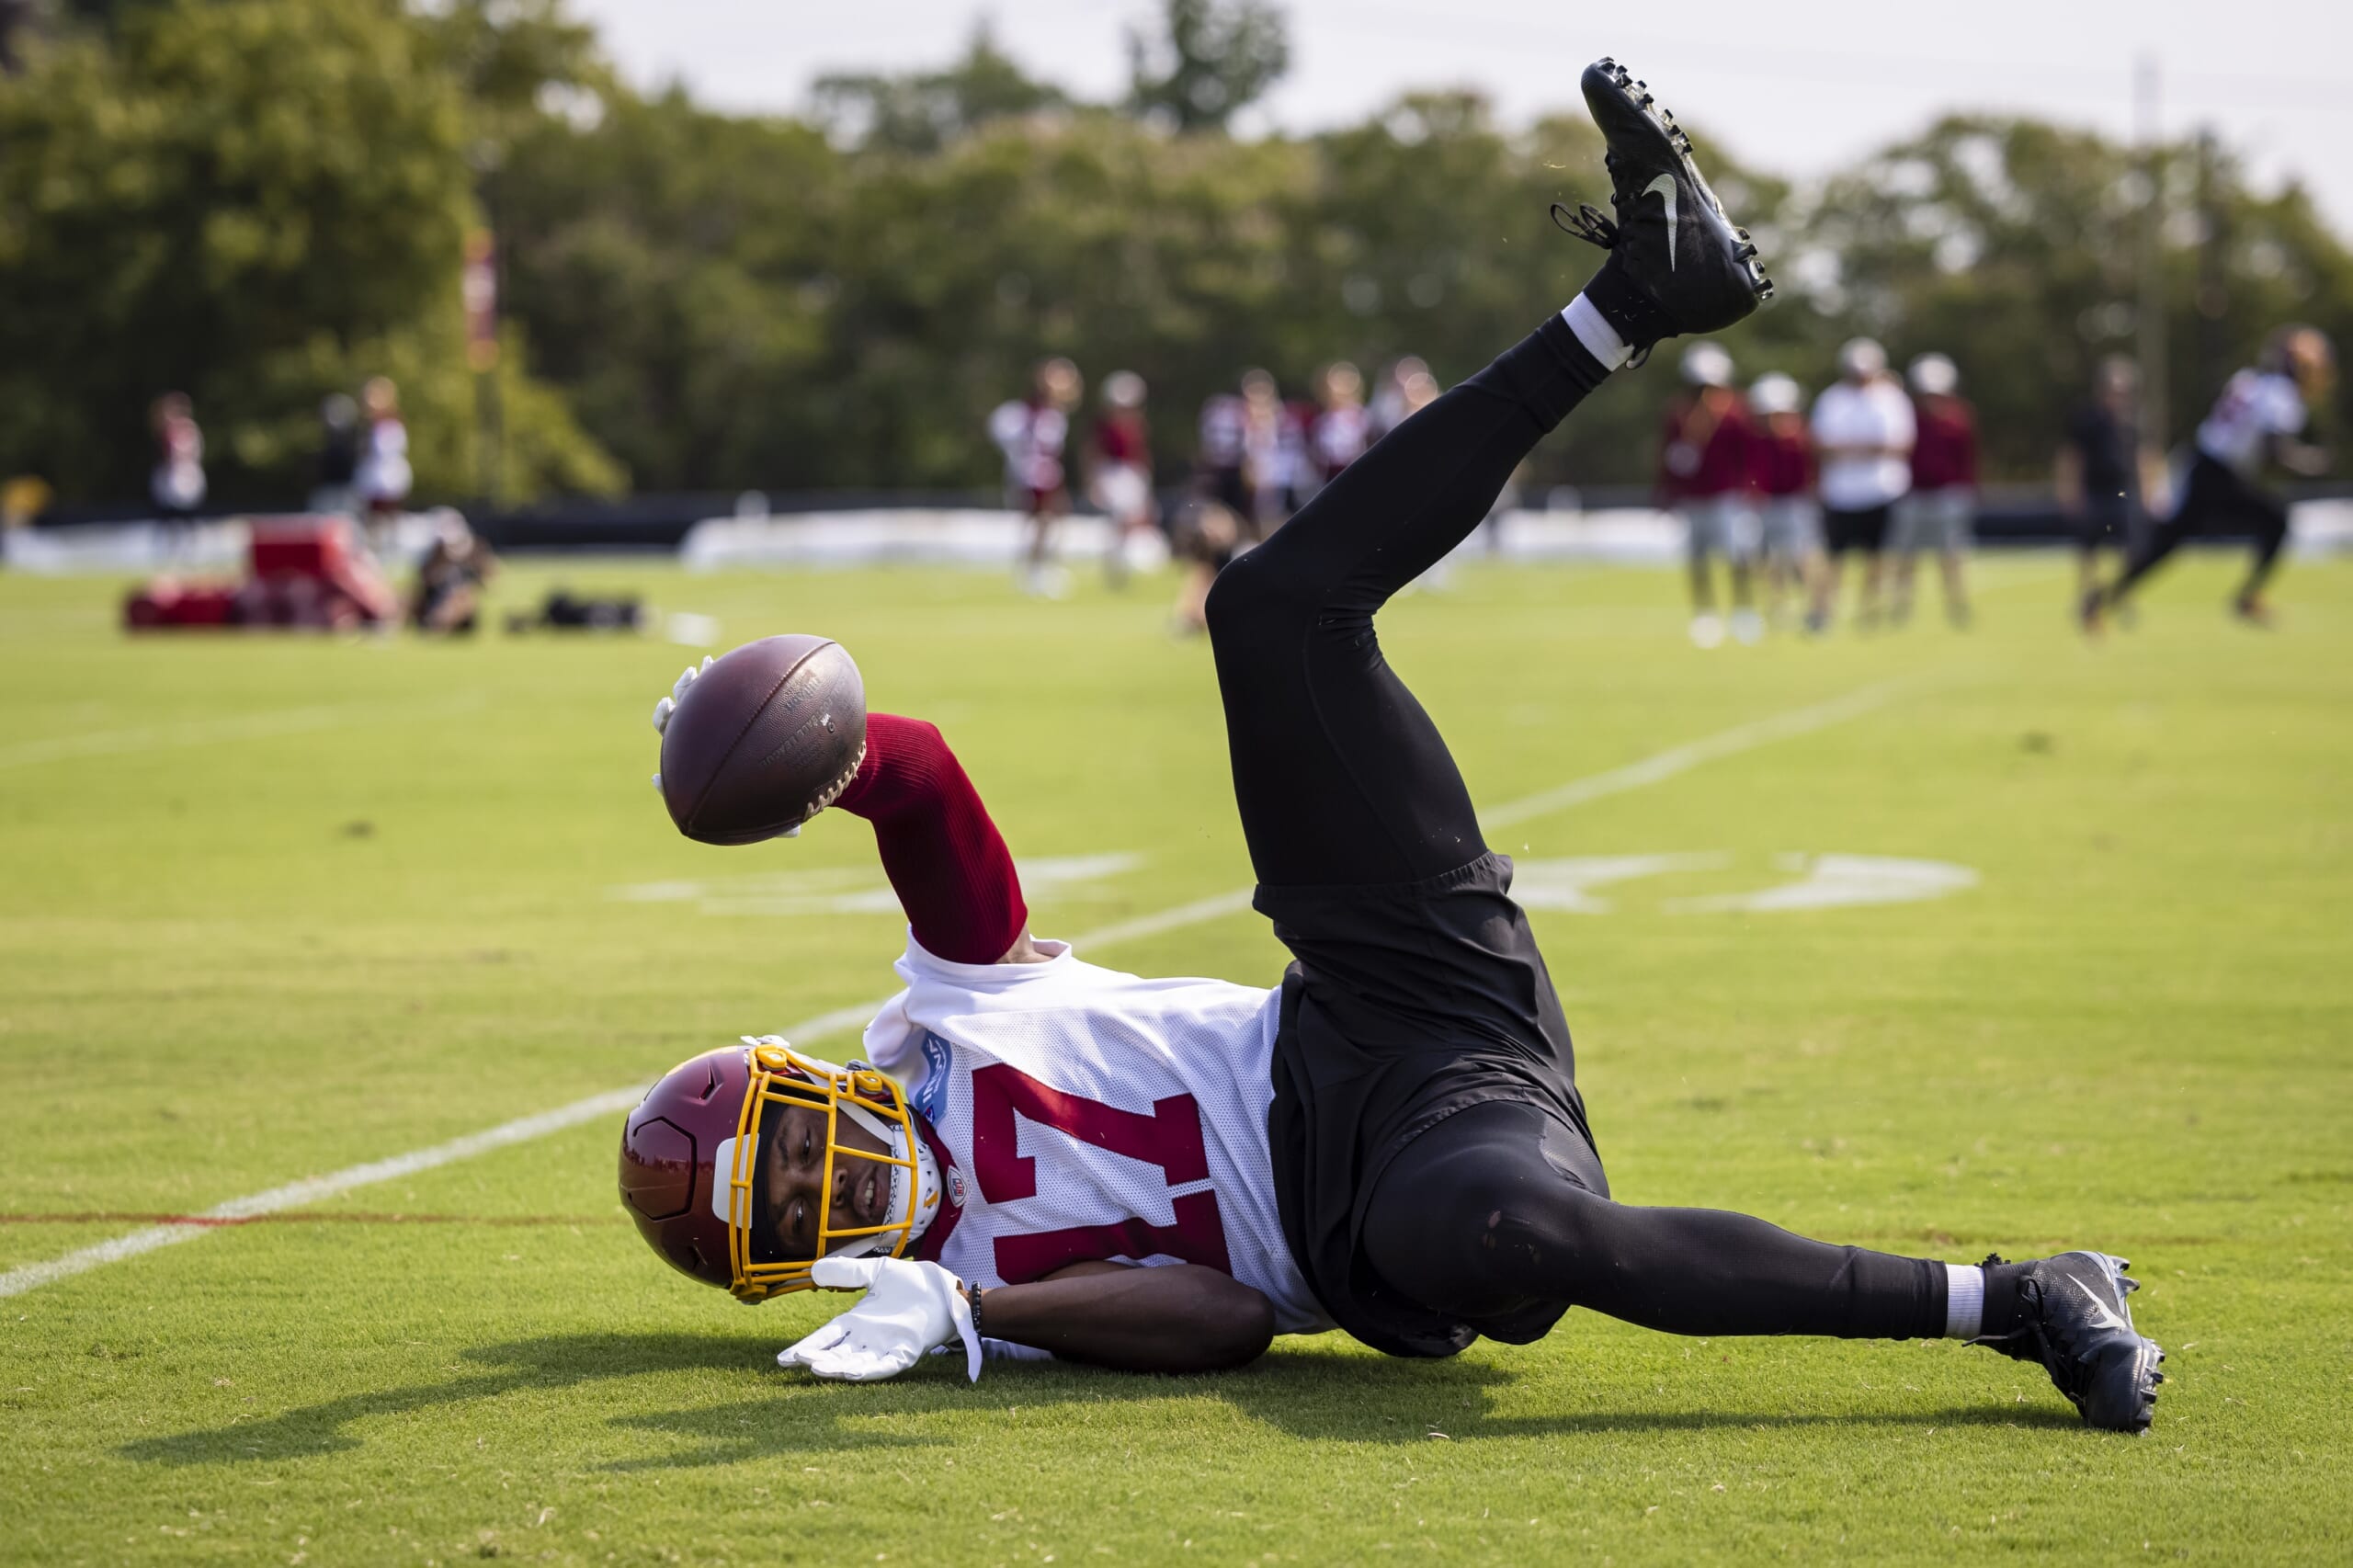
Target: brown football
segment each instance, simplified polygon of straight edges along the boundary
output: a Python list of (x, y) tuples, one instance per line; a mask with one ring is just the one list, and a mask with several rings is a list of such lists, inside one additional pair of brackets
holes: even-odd
[(710, 663), (679, 699), (662, 736), (660, 775), (665, 803), (682, 835), (713, 845), (743, 845), (784, 835), (831, 802), (850, 781), (865, 752), (866, 711), (861, 677), (847, 652), (831, 640), (811, 635), (779, 635), (743, 645)]

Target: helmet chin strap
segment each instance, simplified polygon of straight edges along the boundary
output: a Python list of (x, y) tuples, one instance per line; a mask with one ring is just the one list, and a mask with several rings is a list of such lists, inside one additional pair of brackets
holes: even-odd
[[(889, 1149), (893, 1159), (907, 1160), (912, 1144), (914, 1170), (903, 1165), (892, 1166), (889, 1210), (892, 1223), (913, 1221), (907, 1237), (909, 1244), (922, 1236), (938, 1210), (941, 1186), (936, 1160), (926, 1142), (909, 1131), (889, 1124), (856, 1105), (838, 1101), (836, 1109)], [(889, 1250), (892, 1237), (888, 1231), (853, 1239), (825, 1255), (850, 1259)]]

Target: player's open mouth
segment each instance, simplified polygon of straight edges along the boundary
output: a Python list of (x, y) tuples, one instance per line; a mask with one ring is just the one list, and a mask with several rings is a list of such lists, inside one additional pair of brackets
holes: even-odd
[(880, 1223), (883, 1217), (881, 1212), (882, 1174), (879, 1169), (860, 1181), (856, 1188), (853, 1207), (861, 1222), (868, 1224)]

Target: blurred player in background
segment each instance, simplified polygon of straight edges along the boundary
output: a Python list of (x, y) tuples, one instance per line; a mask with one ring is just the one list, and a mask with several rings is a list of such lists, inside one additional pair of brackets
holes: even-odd
[(1909, 619), (1918, 555), (1925, 550), (1937, 552), (1948, 619), (1958, 630), (1971, 620), (1965, 584), (1965, 559), (1972, 545), (1977, 494), (1978, 441), (1975, 409), (1957, 393), (1959, 376), (1953, 360), (1939, 352), (1918, 356), (1908, 368), (1916, 435), (1911, 456), (1911, 492), (1895, 508), (1896, 537), (1891, 615), (1898, 625)]
[(361, 454), (358, 403), (347, 393), (335, 392), (323, 400), (321, 407), (321, 440), (309, 510), (315, 514), (350, 518), (358, 516), (356, 480)]
[(1252, 539), (1261, 541), (1271, 535), (1290, 515), (1289, 494), (1299, 442), (1291, 431), (1292, 413), (1281, 399), (1275, 377), (1262, 369), (1251, 369), (1242, 378), (1244, 480), (1248, 504), (1245, 513)]
[(1320, 489), (1362, 455), (1370, 440), (1370, 416), (1364, 405), (1362, 378), (1355, 364), (1339, 360), (1324, 368), (1317, 379), (1318, 408), (1311, 426), (1310, 443)]
[(1106, 376), (1101, 389), (1102, 411), (1093, 434), (1089, 484), (1090, 498), (1109, 517), (1114, 531), (1104, 560), (1107, 581), (1115, 588), (1124, 585), (1135, 557), (1152, 539), (1156, 521), (1149, 435), (1144, 411), (1147, 387), (1140, 374), (1124, 369)]
[(150, 495), (164, 528), (165, 554), (176, 556), (182, 551), (187, 526), (205, 499), (208, 486), (203, 465), (203, 439), (187, 394), (173, 391), (157, 398), (150, 408), (155, 456), (150, 478)]
[(2234, 614), (2250, 624), (2268, 626), (2272, 615), (2262, 595), (2289, 530), (2287, 500), (2263, 481), (2271, 467), (2302, 476), (2320, 475), (2329, 466), (2327, 452), (2295, 438), (2307, 423), (2309, 406), (2325, 397), (2335, 381), (2334, 349), (2325, 335), (2309, 325), (2291, 325), (2274, 332), (2255, 368), (2235, 372), (2195, 436), (2194, 450), (2174, 514), (2133, 554), (2115, 585), (2104, 590), (2095, 587), (2086, 594), (2080, 613), (2086, 631), (2098, 631), (2104, 612), (2117, 606), (2190, 535), (2216, 526), (2235, 523), (2253, 529), (2253, 556), (2247, 576), (2232, 602)]
[(366, 423), (353, 483), (363, 511), (369, 549), (381, 559), (390, 548), (392, 526), (405, 509), (413, 482), (406, 429), (401, 415), (396, 385), (389, 379), (379, 375), (364, 383), (361, 400)]
[(1182, 637), (1207, 631), (1206, 604), (1216, 577), (1232, 562), (1242, 543), (1243, 528), (1236, 515), (1221, 502), (1198, 496), (1189, 498), (1176, 512), (1170, 528), (1172, 554), (1185, 564), (1171, 617), (1171, 630)]
[(1770, 620), (1780, 624), (1790, 603), (1805, 606), (1807, 630), (1822, 631), (1808, 602), (1823, 567), (1821, 515), (1813, 493), (1815, 463), (1800, 387), (1791, 377), (1777, 372), (1759, 377), (1747, 394), (1752, 426), (1748, 449), (1747, 483), (1757, 500), (1759, 543), (1757, 564), (1764, 577), (1764, 608)]
[(1658, 483), (1663, 499), (1678, 512), (1686, 526), (1689, 586), (1694, 612), (1688, 631), (1695, 645), (1708, 650), (1722, 643), (1726, 624), (1715, 608), (1711, 561), (1720, 556), (1726, 563), (1732, 605), (1731, 631), (1743, 643), (1755, 643), (1762, 634), (1762, 621), (1752, 603), (1750, 575), (1756, 520), (1748, 486), (1751, 425), (1745, 399), (1733, 384), (1734, 365), (1728, 352), (1716, 343), (1702, 340), (1686, 347), (1679, 365), (1686, 388), (1668, 403), (1662, 439)]
[(1911, 481), (1909, 460), (1915, 434), (1912, 403), (1888, 372), (1885, 352), (1876, 341), (1858, 336), (1839, 349), (1840, 378), (1816, 398), (1810, 426), (1819, 461), (1818, 489), (1827, 539), (1828, 566), (1817, 578), (1813, 617), (1825, 627), (1841, 587), (1845, 555), (1856, 551), (1865, 557), (1857, 619), (1865, 628), (1877, 623), (1884, 580), (1884, 551), (1893, 505), (1908, 492)]
[(1313, 448), (1313, 431), (1322, 409), (1319, 396), (1283, 400), (1279, 446), (1283, 515), (1287, 517), (1305, 505), (1324, 486), (1324, 476)]
[(421, 633), (447, 635), (471, 634), (478, 628), (483, 589), (498, 568), (495, 555), (454, 510), (437, 507), (435, 540), (420, 563), (410, 604), (410, 624)]
[(2116, 551), (2120, 563), (2144, 543), (2152, 455), (2144, 449), (2137, 412), (2139, 380), (2136, 365), (2121, 356), (2110, 356), (2097, 367), (2091, 400), (2070, 415), (2054, 461), (2053, 486), (2062, 510), (2074, 526), (2077, 543), (2079, 603), (2100, 587), (2099, 552), (2104, 550)]
[(1368, 440), (1377, 440), (1438, 396), (1438, 383), (1426, 363), (1419, 356), (1406, 355), (1392, 363), (1368, 409)]
[(1246, 411), (1243, 399), (1234, 392), (1212, 393), (1202, 404), (1198, 424), (1195, 472), (1195, 488), (1202, 496), (1226, 508), (1238, 520), (1250, 513), (1251, 502), (1245, 473)]
[(1003, 403), (989, 415), (988, 434), (1004, 457), (1006, 506), (1029, 519), (1029, 540), (1015, 578), (1022, 593), (1060, 598), (1068, 589), (1067, 576), (1051, 560), (1054, 527), (1070, 507), (1064, 464), (1070, 413), (1076, 406), (1084, 384), (1074, 363), (1060, 357), (1042, 361), (1035, 369), (1031, 390), (1026, 397)]

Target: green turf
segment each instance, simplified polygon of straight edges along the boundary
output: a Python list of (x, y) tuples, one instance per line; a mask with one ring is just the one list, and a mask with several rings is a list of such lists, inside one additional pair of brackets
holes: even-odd
[[(1740, 1206), (1817, 1234), (1958, 1258), (2091, 1243), (2134, 1257), (2141, 1323), (2173, 1352), (2155, 1431), (2139, 1441), (2086, 1432), (2037, 1370), (1947, 1343), (1679, 1342), (1574, 1312), (1543, 1345), (1407, 1365), (1329, 1337), (1289, 1341), (1243, 1373), (1176, 1381), (1000, 1366), (972, 1388), (939, 1363), (880, 1388), (812, 1386), (770, 1360), (825, 1309), (808, 1298), (749, 1311), (670, 1275), (638, 1243), (614, 1202), (611, 1119), (330, 1200), (300, 1221), (223, 1230), (0, 1301), (0, 1560), (417, 1563), (503, 1555), (566, 1562), (1712, 1561), (2052, 1557), (2347, 1561), (2353, 1269), (2353, 1025), (2352, 567), (2292, 569), (2274, 635), (2223, 619), (2224, 564), (2195, 562), (2160, 583), (2140, 631), (2086, 649), (2067, 630), (2057, 560), (1988, 562), (1980, 629), (1693, 652), (1665, 573), (1472, 571), (1385, 619), (1391, 653), (1449, 732), (1481, 801), (1498, 805), (1748, 722), (1894, 681), (1875, 710), (1498, 831), (1523, 858), (1720, 850), (1729, 863), (1612, 889), (1613, 913), (1536, 916), (1571, 1017), (1598, 1137), (1621, 1198)], [(833, 816), (794, 844), (719, 852), (679, 840), (654, 801), (647, 711), (684, 658), (662, 642), (126, 640), (111, 629), (114, 584), (0, 582), (0, 1272), (137, 1230), (119, 1214), (192, 1210), (644, 1080), (689, 1052), (887, 994), (893, 917), (746, 910), (774, 885), (714, 883), (721, 903), (615, 898), (635, 884), (871, 868), (865, 827)], [(1140, 868), (1035, 900), (1041, 934), (1080, 934), (1245, 884), (1206, 648), (1164, 634), (1162, 591), (1029, 606), (992, 574), (681, 575), (609, 562), (562, 574), (722, 617), (729, 637), (822, 629), (853, 647), (877, 704), (940, 720), (1023, 857), (1134, 852)], [(1979, 871), (1979, 887), (1937, 902), (1792, 914), (1673, 914), (1665, 899), (1769, 883), (1779, 852), (1941, 858)], [(1086, 952), (1116, 966), (1273, 983), (1282, 956), (1256, 918), (1239, 914)]]

